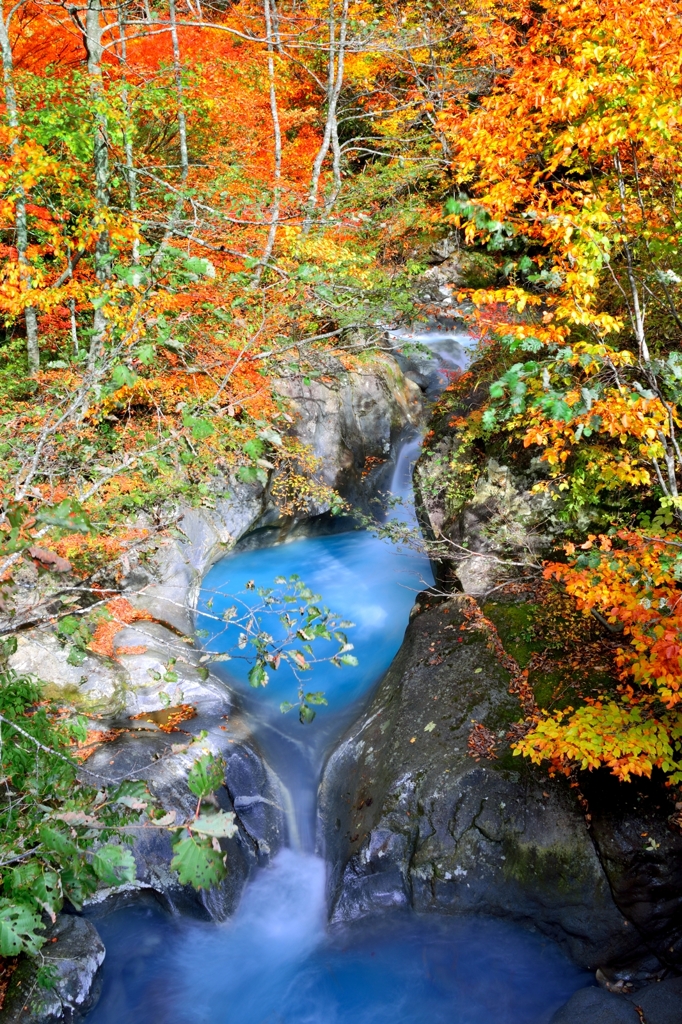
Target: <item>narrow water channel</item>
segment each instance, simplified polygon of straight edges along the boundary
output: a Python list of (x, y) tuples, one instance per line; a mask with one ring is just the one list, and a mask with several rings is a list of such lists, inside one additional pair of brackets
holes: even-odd
[[(126, 908), (96, 919), (107, 950), (102, 995), (87, 1024), (365, 1024), (545, 1024), (555, 1009), (590, 979), (547, 940), (505, 922), (403, 913), (331, 927), (327, 925), (324, 852), (315, 848), (316, 795), (323, 760), (385, 673), (401, 643), (415, 595), (432, 581), (428, 559), (356, 529), (341, 532), (309, 532), (282, 541), (277, 533), (250, 537), (206, 575), (199, 604), (198, 625), (210, 633), (204, 642), (209, 650), (225, 649), (224, 627), (216, 629), (216, 618), (235, 600), (256, 601), (247, 581), (270, 587), (275, 577), (297, 573), (327, 606), (357, 625), (348, 632), (360, 664), (356, 667), (317, 666), (310, 688), (325, 691), (328, 702), (311, 725), (302, 726), (294, 711), (282, 716), (279, 703), (295, 697), (296, 681), (286, 669), (273, 674), (266, 690), (252, 691), (246, 679), (248, 665), (237, 660), (224, 663), (223, 675), (238, 695), (257, 742), (284, 786), (289, 845), (249, 883), (234, 918), (222, 924), (205, 924), (146, 907)], [(467, 356), (461, 335), (419, 335), (435, 351), (433, 360), (421, 359), (419, 370), (428, 392), (435, 394), (443, 383), (442, 368), (462, 366)], [(391, 491), (405, 500), (398, 514), (412, 523), (411, 474), (421, 441), (407, 437), (395, 461)]]

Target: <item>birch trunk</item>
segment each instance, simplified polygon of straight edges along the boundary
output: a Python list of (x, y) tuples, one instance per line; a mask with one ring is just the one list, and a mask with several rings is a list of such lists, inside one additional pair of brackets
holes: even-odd
[(264, 269), (272, 255), (275, 242), (279, 218), (281, 191), (282, 150), (282, 139), (276, 92), (274, 53), (275, 47), (275, 39), (273, 35), (274, 5), (271, 7), (272, 0), (264, 0), (264, 9), (266, 28), (268, 55), (269, 96), (273, 130), (274, 156), (274, 184), (273, 199), (270, 214), (270, 225), (262, 258), (254, 277), (254, 285), (258, 285)]
[[(5, 102), (9, 127), (14, 130), (19, 128), (18, 108), (14, 83), (14, 68), (13, 57), (9, 35), (9, 25), (11, 14), (18, 8), (14, 7), (5, 21), (3, 1), (0, 0), (0, 46), (2, 58)], [(28, 233), (25, 190), (19, 185), (15, 205), (15, 230), (21, 285), (26, 292), (30, 291), (33, 282), (27, 255), (28, 243)], [(35, 373), (40, 367), (40, 357), (37, 312), (34, 306), (28, 305), (24, 309), (26, 332), (28, 363), (30, 372)], [(10, 146), (13, 153), (16, 148), (17, 137), (13, 134)]]
[[(131, 132), (132, 118), (127, 87), (123, 86), (122, 93), (122, 100), (127, 122), (124, 134), (124, 145), (130, 209), (133, 216), (137, 210), (137, 177), (134, 164), (133, 153), (133, 144)], [(127, 51), (126, 28), (124, 13), (120, 5), (117, 9), (120, 39), (121, 61), (124, 71), (127, 64)], [(139, 263), (139, 242), (136, 237), (132, 246), (132, 257), (134, 265)]]
[[(85, 39), (87, 54), (87, 65), (90, 84), (90, 92), (95, 108), (95, 127), (93, 145), (93, 156), (96, 205), (101, 216), (109, 209), (109, 159), (106, 115), (104, 109), (105, 96), (101, 64), (102, 48), (101, 0), (89, 0), (86, 12)], [(95, 249), (95, 264), (97, 280), (103, 284), (110, 277), (110, 242), (108, 229), (104, 228), (98, 236)], [(107, 319), (102, 306), (94, 309), (92, 341), (90, 345), (89, 362), (92, 368), (102, 352), (107, 329)]]
[(327, 90), (327, 114), (323, 138), (314, 162), (311, 178), (311, 183), (303, 229), (304, 234), (309, 230), (318, 199), (320, 177), (323, 165), (331, 145), (333, 153), (334, 188), (331, 199), (327, 204), (327, 212), (335, 200), (340, 188), (340, 148), (338, 142), (338, 129), (337, 112), (338, 102), (343, 84), (349, 0), (343, 0), (341, 15), (338, 30), (338, 42), (336, 36), (335, 0), (330, 0), (328, 20), (329, 28), (329, 56)]
[(181, 167), (181, 173), (183, 184), (188, 176), (189, 167), (186, 119), (184, 105), (182, 74), (182, 67), (177, 26), (175, 0), (169, 0), (169, 8), (173, 57), (174, 74), (178, 101), (178, 121)]

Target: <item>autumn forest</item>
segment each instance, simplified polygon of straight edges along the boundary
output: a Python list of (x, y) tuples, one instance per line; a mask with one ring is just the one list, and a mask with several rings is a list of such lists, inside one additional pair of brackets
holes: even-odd
[[(565, 787), (590, 828), (593, 787), (653, 786), (675, 844), (682, 829), (682, 16), (675, 0), (426, 0), (214, 0), (0, 0), (3, 89), (0, 100), (0, 816), (0, 999), (49, 939), (64, 910), (77, 914), (104, 889), (139, 883), (136, 829), (166, 829), (175, 880), (200, 892), (227, 884), (238, 803), (220, 804), (227, 755), (200, 732), (190, 744), (189, 811), (171, 813), (146, 775), (102, 781), (98, 766), (146, 714), (164, 742), (180, 743), (201, 702), (173, 691), (187, 648), (196, 647), (199, 685), (219, 658), (200, 654), (203, 634), (143, 596), (168, 580), (150, 567), (191, 521), (207, 521), (225, 501), (260, 502), (258, 514), (237, 529), (229, 521), (195, 579), (251, 529), (344, 522), (430, 559), (435, 581), (424, 589), (436, 607), (461, 607), (462, 654), (477, 636), (505, 679), (506, 718), (466, 712), (466, 762)], [(315, 685), (315, 661), (361, 673), (363, 657), (343, 613), (320, 607), (302, 568), (289, 578), (254, 581), (263, 609), (277, 612), (283, 633), (274, 635), (253, 610), (242, 621), (239, 647), (250, 654), (248, 683), (260, 693), (282, 664), (291, 666), (299, 693), (281, 706), (298, 727), (313, 730), (317, 708), (335, 701)], [(312, 404), (371, 378), (418, 408), (398, 425), (425, 435), (415, 474), (416, 526), (364, 497), (398, 451), (395, 410), (384, 447), (347, 440), (338, 473), (312, 426)], [(113, 676), (148, 649), (132, 635), (147, 623), (169, 637), (154, 707), (123, 700), (116, 712), (77, 693), (98, 664)], [(415, 369), (434, 330), (467, 335), (469, 355), (432, 395)], [(73, 686), (21, 653), (47, 634)], [(677, 949), (682, 909), (655, 932)], [(37, 986), (54, 993), (55, 977), (43, 964)]]

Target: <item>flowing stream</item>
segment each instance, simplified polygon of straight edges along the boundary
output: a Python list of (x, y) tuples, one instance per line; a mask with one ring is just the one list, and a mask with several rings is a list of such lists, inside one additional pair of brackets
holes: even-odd
[[(224, 676), (235, 689), (259, 746), (283, 785), (289, 845), (249, 882), (235, 916), (224, 924), (206, 924), (139, 905), (96, 917), (107, 950), (102, 996), (86, 1024), (394, 1024), (546, 1024), (557, 1007), (589, 980), (548, 940), (502, 921), (402, 913), (329, 928), (326, 921), (325, 862), (315, 851), (316, 794), (324, 758), (376, 687), (400, 646), (416, 593), (432, 582), (428, 559), (359, 530), (295, 533), (283, 542), (273, 530), (250, 536), (205, 576), (197, 624), (209, 632), (205, 645), (210, 650), (226, 649), (225, 627), (216, 630), (216, 618), (236, 600), (255, 603), (258, 595), (245, 584), (271, 586), (275, 577), (298, 574), (329, 608), (357, 624), (347, 632), (359, 661), (358, 667), (315, 666), (309, 688), (324, 691), (329, 703), (310, 725), (301, 726), (295, 710), (282, 716), (280, 702), (295, 699), (296, 680), (286, 667), (272, 674), (267, 688), (253, 691), (246, 680), (249, 665), (236, 659), (224, 664)], [(415, 357), (428, 394), (436, 395), (447, 378), (442, 369), (462, 367), (466, 360), (466, 335), (432, 332), (412, 337), (429, 344), (433, 358)], [(416, 524), (411, 497), (411, 472), (419, 451), (420, 437), (406, 437), (396, 459), (390, 491), (405, 500), (396, 513), (410, 525)]]

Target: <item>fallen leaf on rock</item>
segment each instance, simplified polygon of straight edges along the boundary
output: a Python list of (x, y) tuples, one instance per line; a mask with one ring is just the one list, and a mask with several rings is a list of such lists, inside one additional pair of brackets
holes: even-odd
[(51, 568), (53, 571), (62, 573), (71, 571), (71, 563), (66, 559), (60, 556), (54, 552), (40, 546), (33, 546), (28, 549), (29, 555), (34, 559)]

